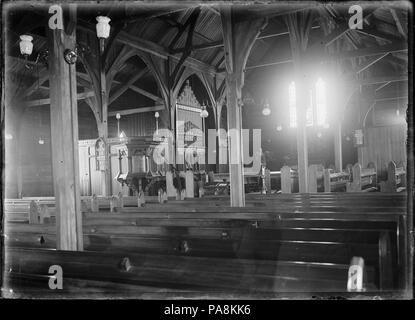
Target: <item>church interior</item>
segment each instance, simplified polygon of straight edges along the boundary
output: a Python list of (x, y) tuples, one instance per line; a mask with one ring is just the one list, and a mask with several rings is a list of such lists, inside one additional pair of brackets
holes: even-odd
[(412, 297), (413, 271), (413, 219), (412, 214), (413, 154), (412, 61), (411, 52), (412, 20), (410, 2), (338, 3), (285, 2), (245, 4), (192, 1), (181, 2), (111, 2), (35, 3), (3, 3), (3, 37), (2, 151), (3, 273), (2, 296), (12, 298), (131, 298), (154, 299), (177, 298), (306, 298), (336, 295), (366, 298), (381, 296), (407, 299)]

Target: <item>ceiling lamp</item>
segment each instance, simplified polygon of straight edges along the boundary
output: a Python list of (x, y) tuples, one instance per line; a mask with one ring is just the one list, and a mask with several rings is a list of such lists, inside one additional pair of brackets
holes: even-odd
[(21, 35), (20, 38), (21, 39), (19, 45), (20, 47), (20, 51), (23, 56), (27, 57), (31, 55), (33, 50), (33, 42), (32, 44), (33, 37), (28, 35)]
[(203, 104), (201, 107), (200, 117), (205, 118), (207, 118), (209, 114), (207, 110), (206, 111), (206, 106)]
[(262, 114), (265, 116), (269, 116), (271, 114), (271, 110), (269, 105), (267, 101), (264, 105), (264, 107), (262, 111)]
[(276, 131), (280, 131), (278, 132), (282, 131), (282, 126), (280, 125), (278, 125), (276, 129), (278, 130)]
[(97, 37), (101, 39), (106, 39), (109, 37), (110, 31), (110, 27), (109, 22), (112, 20), (108, 17), (104, 16), (99, 16), (95, 18), (97, 19), (96, 29)]

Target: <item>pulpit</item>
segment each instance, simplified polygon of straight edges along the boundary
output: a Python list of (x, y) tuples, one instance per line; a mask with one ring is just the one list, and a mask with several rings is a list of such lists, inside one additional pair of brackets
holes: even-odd
[[(135, 192), (145, 188), (152, 180), (157, 180), (157, 177), (165, 176), (166, 169), (166, 165), (158, 165), (153, 159), (153, 151), (158, 142), (153, 140), (153, 136), (140, 136), (138, 137), (113, 138), (107, 139), (110, 155), (110, 163), (108, 164), (112, 180), (111, 185), (111, 194), (116, 194), (131, 195)], [(101, 138), (96, 140), (85, 140), (79, 141), (79, 163), (81, 195), (102, 195), (102, 183), (104, 178), (103, 173), (106, 165), (104, 160), (103, 147), (104, 142)]]
[(110, 148), (111, 154), (111, 163), (112, 171), (115, 175), (113, 187), (113, 193), (117, 194), (118, 189), (123, 189), (124, 185), (128, 186), (130, 193), (142, 191), (147, 192), (146, 188), (152, 180), (165, 175), (165, 171), (166, 169), (164, 165), (158, 165), (153, 158), (153, 154), (154, 148), (158, 145), (158, 141), (153, 141), (153, 136), (142, 136), (138, 137), (133, 137), (125, 138), (117, 143), (112, 144)]

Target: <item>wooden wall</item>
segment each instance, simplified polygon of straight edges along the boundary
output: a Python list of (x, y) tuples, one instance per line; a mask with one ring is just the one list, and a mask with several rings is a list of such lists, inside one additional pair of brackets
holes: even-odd
[[(153, 135), (156, 128), (156, 120), (154, 116), (154, 112), (148, 112), (144, 113), (121, 116), (120, 123), (120, 132), (123, 131), (128, 137), (139, 136)], [(117, 121), (114, 115), (113, 117), (109, 117), (108, 122), (109, 137), (117, 137)], [(162, 128), (160, 117), (159, 119), (159, 128)]]
[[(53, 195), (52, 167), (51, 156), (50, 118), (49, 107), (40, 107), (36, 108), (28, 109), (22, 117), (20, 131), (20, 138), (18, 142), (18, 146), (20, 154), (19, 159), (20, 165), (16, 175), (21, 174), (21, 192), (22, 196), (49, 196)], [(39, 144), (39, 140), (43, 140), (44, 144)]]
[[(51, 157), (50, 114), (49, 106), (27, 108), (26, 112), (21, 117), (20, 136), (17, 141), (17, 134), (13, 134), (13, 140), (7, 140), (5, 154), (5, 189), (7, 198), (18, 198), (20, 191), (22, 197), (37, 196), (53, 196), (53, 187)], [(135, 136), (152, 135), (156, 127), (155, 123), (154, 112), (122, 116), (120, 123), (120, 129), (124, 131), (130, 137)], [(79, 139), (96, 139), (98, 134), (96, 128), (96, 124), (93, 115), (85, 114), (88, 110), (82, 109), (79, 115)], [(86, 183), (87, 180), (81, 175), (87, 173), (88, 160), (80, 166), (81, 185), (87, 194), (95, 193), (100, 194), (101, 185), (99, 182), (100, 177), (95, 177), (91, 179), (95, 182), (91, 185)], [(117, 123), (115, 117), (109, 118), (109, 136), (116, 137), (117, 133)], [(80, 153), (80, 159), (84, 159), (89, 156), (90, 149), (83, 149)], [(118, 182), (113, 181), (113, 189), (117, 192), (124, 188), (117, 187)], [(39, 139), (43, 140), (45, 144), (39, 144)], [(160, 120), (159, 127), (163, 127)], [(90, 170), (91, 174), (94, 174), (94, 170)]]
[(403, 162), (406, 167), (407, 158), (406, 153), (407, 126), (402, 124), (401, 125), (373, 127), (369, 127), (364, 130), (364, 146), (358, 148), (358, 162), (365, 168), (369, 162), (373, 162), (377, 167), (379, 172), (386, 170), (387, 166), (390, 161), (394, 161), (396, 163)]

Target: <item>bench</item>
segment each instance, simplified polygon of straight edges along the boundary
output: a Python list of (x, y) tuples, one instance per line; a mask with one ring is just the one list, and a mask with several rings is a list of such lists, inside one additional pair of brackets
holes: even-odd
[[(191, 211), (159, 212), (146, 208), (139, 212), (133, 208), (127, 208), (131, 213), (86, 214), (84, 221), (84, 240), (85, 250), (134, 253), (153, 253), (195, 257), (245, 259), (300, 262), (305, 263), (327, 263), (347, 265), (353, 256), (363, 256), (368, 267), (372, 267), (376, 275), (371, 278), (373, 284), (382, 289), (395, 285), (399, 280), (391, 276), (381, 276), (386, 272), (398, 276), (398, 272), (390, 272), (402, 265), (402, 261), (392, 257), (401, 257), (402, 238), (404, 228), (401, 213), (331, 212), (278, 213), (273, 210), (260, 208), (253, 211), (248, 208), (223, 208), (223, 212), (218, 212), (216, 208), (204, 208), (196, 213)], [(11, 223), (6, 226), (6, 245), (24, 247), (55, 248), (55, 228), (51, 225), (30, 225)], [(386, 284), (390, 279), (394, 284)]]
[[(26, 298), (53, 297), (79, 298), (138, 298), (200, 297), (209, 298), (234, 295), (256, 297), (274, 297), (283, 292), (345, 292), (348, 265), (300, 264), (287, 261), (261, 261), (249, 259), (211, 258), (196, 257), (170, 256), (156, 254), (55, 251), (42, 249), (10, 248), (5, 264), (5, 291), (12, 297)], [(51, 265), (60, 265), (64, 273), (62, 290), (50, 290), (48, 286), (49, 280), (48, 270)], [(372, 276), (373, 270), (368, 268), (368, 274)]]
[(346, 188), (347, 192), (368, 192), (377, 190), (377, 171), (373, 163), (369, 163), (367, 168), (363, 168), (358, 163), (353, 166), (352, 171), (352, 181), (346, 184)]
[(349, 183), (351, 179), (350, 178), (350, 173), (348, 172), (334, 172), (334, 170), (330, 169), (325, 169), (324, 172), (324, 192), (334, 192), (338, 191), (345, 192), (347, 187), (347, 183)]
[(403, 166), (397, 167), (395, 163), (392, 160), (388, 165), (387, 180), (385, 181), (380, 182), (380, 188), (381, 192), (401, 192), (405, 190), (406, 188), (406, 172), (404, 167)]
[(281, 169), (280, 173), (281, 179), (281, 193), (290, 193), (294, 192), (296, 183), (296, 181), (298, 185), (298, 173), (296, 170), (292, 170), (289, 166), (283, 166)]
[[(402, 193), (398, 194), (378, 193), (362, 193), (332, 194), (319, 193), (317, 194), (306, 194), (302, 195), (298, 194), (246, 194), (246, 208), (259, 207), (257, 208), (269, 207), (274, 208), (275, 211), (294, 212), (302, 212), (305, 210), (314, 211), (333, 212), (338, 211), (340, 206), (342, 211), (366, 210), (368, 212), (375, 212), (379, 210), (390, 212), (397, 211), (399, 212), (406, 211), (406, 194)], [(203, 211), (203, 207), (215, 207), (219, 211), (223, 207), (228, 207), (230, 203), (229, 196), (206, 196), (202, 198), (179, 201), (171, 200), (165, 203), (160, 204), (158, 198), (146, 196), (140, 202), (140, 198), (132, 197), (122, 197), (122, 207), (113, 207), (112, 212), (128, 212), (132, 210), (149, 210), (170, 212), (194, 210), (194, 212)], [(43, 223), (50, 220), (53, 222), (55, 218), (55, 211), (54, 200), (48, 199), (38, 198), (38, 201), (33, 200), (9, 199), (5, 199), (5, 221), (11, 221), (22, 222), (29, 221), (29, 212), (32, 212), (32, 219), (31, 223)], [(111, 212), (110, 201), (106, 200), (100, 202), (98, 208), (93, 211), (88, 207), (87, 203), (91, 204), (86, 197), (82, 197), (85, 205), (82, 210), (84, 212)], [(115, 199), (115, 203), (120, 200)]]

